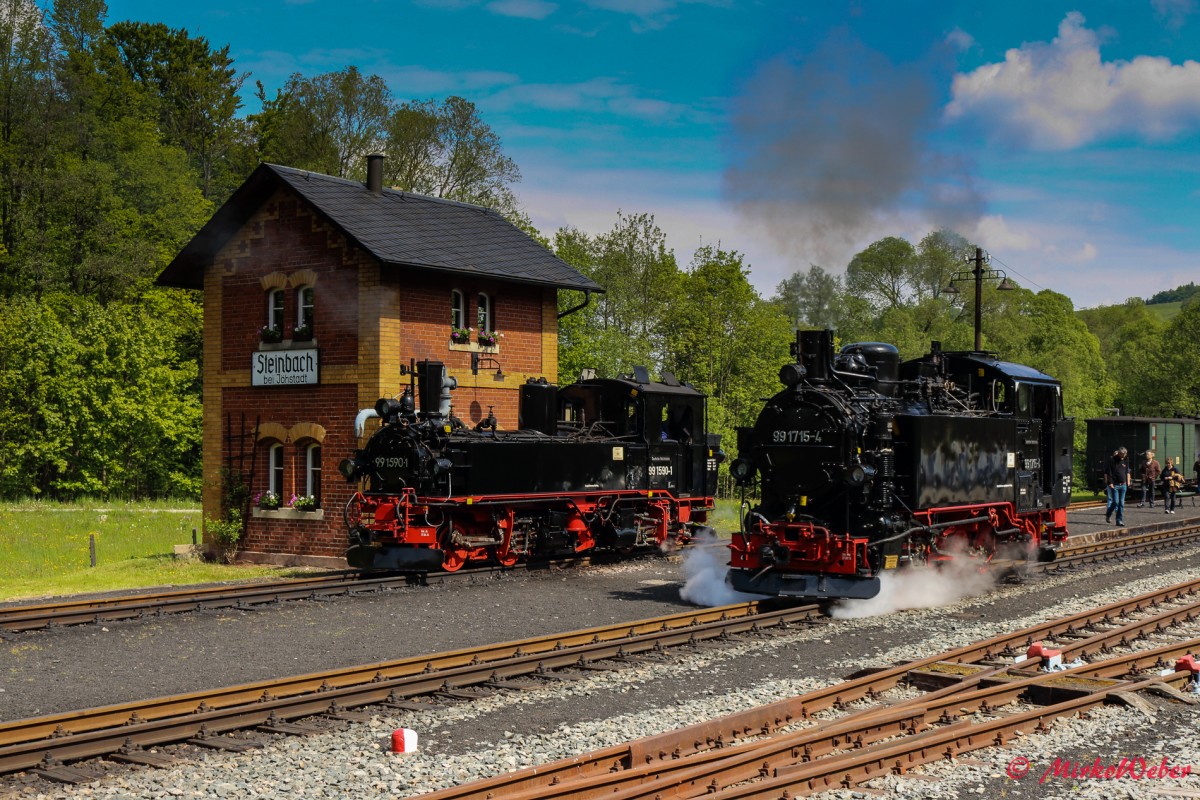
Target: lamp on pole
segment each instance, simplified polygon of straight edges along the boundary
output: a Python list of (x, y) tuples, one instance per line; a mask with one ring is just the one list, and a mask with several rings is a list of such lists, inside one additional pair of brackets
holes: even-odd
[(973, 278), (975, 285), (974, 323), (974, 352), (982, 352), (982, 287), (984, 279), (1002, 279), (997, 289), (1004, 291), (1015, 289), (1015, 285), (1011, 283), (1003, 270), (983, 267), (990, 257), (976, 246), (974, 256), (968, 255), (964, 256), (964, 262), (974, 262), (974, 270), (957, 272), (951, 276), (950, 283), (943, 289), (943, 293), (958, 295), (960, 292), (955, 283)]

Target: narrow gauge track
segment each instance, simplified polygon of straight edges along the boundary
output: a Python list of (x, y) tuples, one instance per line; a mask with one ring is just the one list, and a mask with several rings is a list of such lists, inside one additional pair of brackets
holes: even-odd
[[(0, 634), (21, 632), (63, 626), (80, 625), (223, 608), (249, 608), (292, 600), (308, 600), (380, 592), (403, 586), (434, 584), (449, 581), (471, 580), (514, 571), (588, 566), (593, 563), (610, 563), (608, 558), (598, 560), (594, 557), (574, 557), (545, 562), (523, 563), (513, 567), (492, 566), (467, 569), (454, 572), (411, 573), (382, 576), (371, 576), (352, 571), (343, 571), (328, 575), (283, 581), (265, 581), (226, 586), (188, 588), (166, 592), (130, 594), (110, 597), (59, 601), (51, 603), (0, 606)], [(1075, 510), (1093, 507), (1102, 503), (1084, 501), (1070, 505)], [(1063, 557), (1076, 551), (1069, 545), (1062, 553)]]
[[(818, 605), (769, 610), (756, 601), (547, 636), (368, 665), (4, 723), (0, 723), (0, 774), (123, 751), (122, 757), (136, 761), (136, 748), (192, 739), (221, 747), (221, 733), (258, 727), (280, 732), (303, 732), (285, 723), (296, 718), (322, 714), (337, 718), (351, 708), (373, 704), (408, 709), (432, 707), (408, 699), (423, 695), (454, 699), (473, 699), (493, 690), (531, 688), (515, 678), (555, 679), (555, 669), (606, 670), (619, 668), (618, 663), (683, 645), (696, 645), (741, 634), (780, 628), (822, 616)], [(224, 739), (229, 750), (241, 748), (237, 739)]]
[[(1191, 664), (1178, 660), (1200, 648), (1200, 638), (1188, 638), (1200, 613), (1200, 581), (1193, 581), (885, 670), (871, 671), (798, 697), (655, 736), (420, 796), (422, 800), (560, 800), (604, 797), (613, 800), (660, 800), (706, 796), (727, 800), (777, 800), (834, 788), (849, 788), (868, 780), (973, 750), (1005, 743), (1018, 733), (1043, 732), (1053, 720), (1111, 702), (1145, 703), (1132, 694), (1149, 689), (1190, 704), (1197, 701), (1178, 692), (1197, 677)], [(1099, 661), (1050, 672), (1040, 671), (1048, 659), (1036, 655), (1017, 662), (1012, 657), (1038, 640), (1054, 637), (1063, 641), (1059, 655), (1064, 662), (1104, 655)], [(883, 695), (903, 682), (933, 691), (887, 705)], [(1160, 639), (1171, 632), (1175, 641), (1138, 651), (1112, 654), (1141, 640)], [(833, 710), (845, 711), (862, 700), (869, 706), (827, 721), (814, 721), (812, 715)], [(1136, 615), (1142, 617), (1122, 624), (1117, 619)], [(1028, 707), (1008, 708), (1022, 700)]]
[[(555, 680), (593, 670), (620, 669), (620, 662), (660, 657), (666, 648), (720, 646), (731, 637), (783, 631), (800, 622), (816, 623), (822, 616), (817, 606), (769, 610), (758, 603), (744, 603), (620, 625), (346, 669), (0, 724), (0, 774), (36, 768), (43, 776), (65, 781), (89, 779), (62, 763), (102, 755), (133, 762), (160, 764), (164, 756), (145, 753), (143, 748), (181, 741), (238, 751), (262, 743), (226, 733), (254, 729), (277, 733), (306, 733), (314, 729), (294, 721), (313, 715), (362, 721), (352, 709), (373, 704), (392, 710), (429, 710), (432, 704), (414, 699), (423, 695), (459, 700), (479, 697), (490, 691), (530, 689), (530, 679)], [(1200, 615), (1200, 580), (1134, 598), (840, 684), (802, 698), (687, 729), (671, 747), (639, 751), (629, 765), (645, 763), (645, 755), (698, 752), (737, 739), (750, 730), (768, 733), (820, 709), (813, 696), (827, 697), (828, 705), (849, 702), (893, 687), (909, 672), (949, 661), (973, 664), (1024, 648), (1036, 638), (1074, 635), (1086, 626), (1109, 623), (1119, 615), (1138, 614), (1188, 595), (1189, 603), (1128, 624), (1106, 635), (1110, 646)], [(609, 753), (602, 758), (606, 770), (613, 762)]]
[(589, 556), (523, 563), (510, 567), (497, 565), (465, 569), (454, 572), (404, 573), (381, 575), (344, 571), (328, 575), (280, 581), (265, 581), (226, 586), (197, 587), (158, 593), (146, 593), (36, 604), (0, 606), (0, 632), (19, 632), (63, 626), (80, 625), (223, 608), (249, 608), (292, 600), (305, 600), (369, 594), (406, 586), (479, 579), (503, 573), (569, 568), (608, 563), (615, 558)]

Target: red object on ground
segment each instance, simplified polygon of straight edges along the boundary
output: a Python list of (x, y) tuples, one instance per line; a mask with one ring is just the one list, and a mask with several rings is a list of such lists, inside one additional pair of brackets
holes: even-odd
[(392, 753), (403, 753), (412, 752), (417, 749), (418, 739), (417, 733), (410, 729), (402, 728), (394, 731), (392, 735)]
[(1028, 658), (1041, 658), (1047, 661), (1056, 656), (1061, 656), (1061, 651), (1049, 648), (1039, 641), (1032, 644), (1028, 649), (1026, 654)]
[(1189, 671), (1195, 674), (1200, 674), (1200, 662), (1194, 654), (1188, 654), (1177, 660), (1175, 664), (1175, 671)]

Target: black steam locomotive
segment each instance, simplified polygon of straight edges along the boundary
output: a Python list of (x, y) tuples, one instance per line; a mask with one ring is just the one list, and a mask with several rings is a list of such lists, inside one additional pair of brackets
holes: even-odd
[(604, 550), (625, 552), (686, 542), (707, 520), (715, 493), (720, 437), (705, 432), (705, 395), (665, 373), (654, 383), (643, 368), (621, 379), (589, 379), (561, 388), (541, 380), (524, 383), (519, 392), (519, 430), (500, 431), (493, 413), (471, 429), (451, 414), (451, 392), (457, 385), (440, 362), (425, 361), (410, 369), (410, 387), (398, 398), (385, 398), (359, 417), (378, 416), (383, 423), (362, 448), (338, 467), (346, 479), (367, 484), (348, 501), (345, 514), (350, 543), (346, 560), (355, 568), (424, 571), (438, 569), (453, 571), (472, 561), (511, 565), (521, 559)]
[(768, 401), (752, 428), (738, 428), (739, 457), (729, 467), (735, 480), (744, 487), (760, 475), (761, 502), (747, 513), (731, 545), (730, 585), (743, 592), (817, 598), (869, 598), (879, 593), (881, 570), (958, 558), (1052, 560), (1055, 548), (1067, 537), (1066, 508), (1070, 499), (1074, 420), (1064, 418), (1060, 383), (1039, 371), (980, 352), (943, 352), (936, 341), (927, 356), (901, 363), (896, 347), (880, 343), (849, 344), (835, 356), (832, 331), (799, 331), (792, 352), (797, 361), (780, 369), (784, 389)]

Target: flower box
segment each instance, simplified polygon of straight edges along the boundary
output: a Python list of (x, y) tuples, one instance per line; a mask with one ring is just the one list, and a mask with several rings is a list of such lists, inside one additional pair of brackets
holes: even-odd
[(255, 503), (260, 509), (269, 511), (279, 509), (281, 505), (281, 500), (279, 496), (272, 492), (264, 492), (255, 497)]
[(313, 338), (313, 332), (311, 326), (302, 326), (294, 329), (292, 335), (292, 341), (311, 341)]
[(265, 343), (278, 343), (283, 341), (283, 333), (281, 327), (275, 327), (263, 326), (260, 330), (260, 340)]
[(497, 345), (498, 339), (501, 334), (494, 331), (487, 332), (481, 331), (478, 335), (477, 340), (478, 344), (484, 347), (493, 347)]
[(290, 507), (296, 511), (311, 512), (316, 510), (316, 500), (314, 496), (310, 495), (304, 496), (293, 496), (291, 500)]

